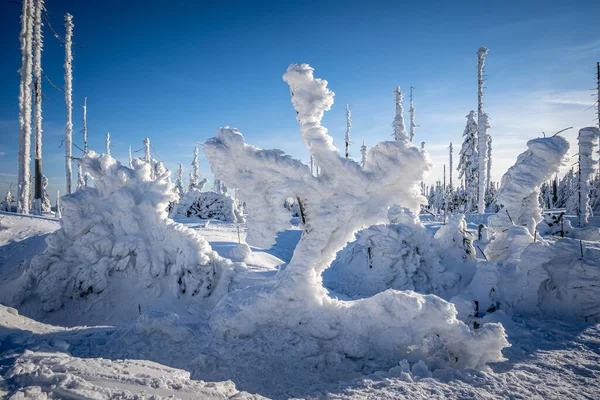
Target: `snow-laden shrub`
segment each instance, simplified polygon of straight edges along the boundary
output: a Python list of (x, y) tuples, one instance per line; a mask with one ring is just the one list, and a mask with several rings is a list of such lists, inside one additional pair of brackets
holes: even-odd
[(141, 160), (134, 160), (132, 169), (125, 167), (108, 155), (99, 155), (91, 151), (81, 159), (84, 170), (95, 179), (93, 187), (86, 187), (61, 199), (62, 215), (61, 228), (47, 237), (47, 250), (32, 260), (25, 272), (27, 285), (21, 296), (38, 295), (44, 311), (56, 310), (69, 301), (103, 294), (117, 296), (119, 289), (130, 299), (166, 296), (197, 298), (217, 297), (226, 290), (233, 266), (231, 262), (218, 256), (205, 239), (193, 231), (169, 219), (165, 210), (167, 205), (176, 196), (168, 179), (169, 173), (161, 164), (154, 166)]
[(559, 214), (547, 213), (543, 215), (543, 220), (537, 225), (538, 233), (544, 236), (555, 236), (568, 235), (573, 229), (571, 222), (565, 217), (564, 212)]
[[(467, 291), (479, 304), (481, 310), (502, 308), (518, 314), (545, 314), (568, 319), (580, 319), (588, 321), (600, 321), (600, 248), (597, 244), (565, 238), (551, 244), (535, 233), (536, 226), (541, 227), (544, 234), (555, 234), (561, 231), (558, 217), (550, 216), (540, 224), (543, 219), (538, 199), (541, 185), (557, 172), (569, 148), (567, 141), (559, 136), (535, 139), (528, 142), (529, 150), (519, 156), (515, 165), (511, 167), (502, 179), (502, 186), (498, 194), (498, 199), (503, 208), (488, 220), (494, 237), (485, 252), (489, 259), (497, 262), (479, 263), (476, 273)], [(565, 219), (564, 226), (570, 236), (576, 236), (580, 230), (573, 229)]]
[(204, 192), (192, 186), (188, 191), (174, 208), (173, 215), (179, 215), (189, 217), (195, 217), (203, 219), (214, 219), (222, 221), (240, 223), (245, 222), (241, 203), (232, 197), (225, 193), (221, 194), (213, 192)]
[(340, 293), (350, 296), (370, 296), (388, 289), (413, 290), (423, 293), (431, 293), (447, 298), (460, 292), (469, 283), (475, 268), (475, 252), (470, 235), (466, 230), (466, 223), (462, 215), (451, 216), (447, 224), (440, 229), (433, 238), (414, 214), (410, 213), (389, 215), (391, 224), (385, 225), (375, 225), (359, 233), (359, 238), (340, 251), (329, 269), (324, 271), (323, 278), (326, 286)]
[(333, 93), (327, 87), (327, 81), (314, 78), (312, 67), (305, 65), (290, 65), (283, 79), (289, 84), (302, 136), (314, 161), (322, 172), (315, 178), (307, 166), (277, 150), (262, 150), (246, 144), (240, 132), (227, 126), (218, 130), (216, 136), (205, 143), (204, 150), (216, 177), (239, 189), (238, 195), (247, 203), (248, 219), (247, 243), (266, 248), (274, 243), (275, 234), (289, 227), (290, 214), (282, 205), (287, 197), (298, 198), (303, 217), (303, 234), (286, 269), (271, 282), (263, 286), (232, 293), (220, 302), (211, 316), (210, 324), (216, 334), (231, 338), (269, 338), (272, 332), (294, 338), (293, 348), (302, 348), (296, 341), (318, 342), (318, 348), (306, 350), (351, 360), (368, 360), (372, 368), (377, 368), (377, 363), (397, 363), (401, 360), (417, 361), (424, 358), (431, 367), (470, 367), (483, 368), (487, 363), (502, 360), (501, 349), (509, 345), (501, 324), (485, 324), (475, 331), (456, 319), (456, 311), (453, 305), (436, 296), (389, 290), (369, 298), (353, 301), (343, 301), (330, 297), (322, 284), (321, 274), (359, 229), (385, 222), (388, 207), (397, 202), (415, 213), (426, 200), (420, 194), (419, 184), (433, 164), (425, 151), (404, 140), (382, 142), (371, 148), (364, 166), (340, 156), (321, 121), (324, 113), (333, 103)]

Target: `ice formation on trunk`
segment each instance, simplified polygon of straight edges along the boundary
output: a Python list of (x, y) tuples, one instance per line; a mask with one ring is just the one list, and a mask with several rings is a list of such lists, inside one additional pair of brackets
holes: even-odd
[(578, 224), (580, 228), (587, 225), (589, 218), (592, 214), (590, 203), (590, 195), (592, 184), (592, 177), (595, 168), (594, 161), (592, 157), (593, 149), (598, 143), (600, 136), (600, 130), (595, 127), (587, 127), (580, 130), (578, 135), (579, 149), (578, 197), (579, 203), (578, 209), (579, 213)]
[(404, 143), (409, 141), (408, 135), (405, 128), (403, 103), (403, 93), (398, 85), (396, 90), (394, 93), (396, 97), (396, 113), (395, 118), (392, 124), (394, 131), (394, 137), (396, 141), (400, 141)]
[(351, 113), (348, 105), (346, 105), (346, 125), (345, 146), (345, 158), (348, 159), (349, 157), (350, 133), (352, 125), (351, 117)]
[(144, 160), (146, 163), (150, 163), (151, 162), (150, 147), (150, 142), (149, 138), (145, 138), (143, 142), (144, 148)]
[(34, 9), (33, 4), (33, 0), (23, 0), (21, 19), (21, 27), (20, 40), (22, 59), (22, 64), (20, 70), (21, 80), (20, 84), (19, 105), (19, 123), (20, 127), (17, 200), (17, 212), (25, 214), (29, 214), (31, 199), (30, 193), (31, 189), (30, 181), (31, 142), (32, 92), (31, 88), (32, 80), (32, 40), (33, 18)]
[(388, 207), (396, 202), (415, 212), (425, 200), (420, 194), (419, 183), (432, 166), (429, 156), (406, 140), (379, 143), (372, 148), (364, 168), (341, 156), (321, 123), (324, 112), (333, 104), (333, 93), (327, 87), (327, 81), (313, 78), (313, 69), (308, 65), (293, 64), (284, 75), (284, 80), (289, 84), (302, 136), (315, 162), (323, 168), (320, 177), (313, 177), (308, 167), (277, 150), (262, 150), (244, 143), (244, 137), (235, 129), (225, 127), (218, 130), (216, 136), (205, 143), (204, 150), (216, 177), (239, 189), (239, 197), (246, 201), (249, 217), (247, 243), (266, 248), (273, 244), (275, 234), (289, 227), (290, 214), (281, 206), (288, 197), (298, 198), (302, 217), (303, 234), (286, 269), (261, 289), (266, 292), (251, 296), (237, 291), (220, 302), (211, 318), (211, 328), (230, 337), (265, 336), (276, 327), (296, 335), (306, 335), (320, 339), (321, 351), (329, 351), (349, 358), (392, 361), (426, 359), (431, 367), (483, 367), (487, 362), (502, 360), (501, 349), (508, 345), (503, 329), (500, 324), (486, 324), (474, 332), (455, 318), (455, 308), (436, 296), (390, 290), (359, 301), (342, 301), (329, 297), (322, 285), (321, 274), (358, 229), (386, 221)]
[(60, 193), (58, 190), (57, 193), (55, 208), (55, 216), (58, 218), (62, 218), (62, 208), (60, 202)]
[(77, 186), (77, 190), (79, 190), (85, 187), (84, 175), (81, 164), (81, 161), (79, 161), (78, 164), (78, 171), (77, 177), (78, 175)]
[(129, 145), (129, 162), (128, 164), (129, 168), (133, 168), (133, 158), (131, 149), (131, 145)]
[(71, 182), (72, 178), (72, 131), (73, 127), (72, 118), (72, 61), (73, 59), (71, 50), (72, 46), (73, 24), (71, 15), (67, 13), (65, 16), (65, 26), (66, 30), (65, 39), (65, 61), (64, 65), (65, 69), (65, 85), (64, 89), (65, 93), (65, 99), (67, 111), (65, 143), (65, 157), (67, 194), (71, 194), (72, 186)]
[(410, 90), (410, 106), (409, 110), (410, 116), (410, 128), (409, 139), (412, 143), (415, 135), (416, 120), (415, 122), (415, 110), (413, 100), (413, 89), (414, 89), (411, 85)]
[(34, 194), (34, 212), (41, 215), (42, 209), (42, 190), (41, 185), (43, 173), (42, 172), (42, 122), (42, 77), (41, 56), (43, 47), (42, 34), (42, 12), (44, 8), (44, 0), (35, 0), (34, 38), (34, 55), (33, 66), (35, 101), (34, 124), (35, 128), (34, 149), (34, 158), (35, 162), (34, 167), (35, 173)]
[(485, 63), (485, 56), (488, 52), (487, 48), (483, 46), (479, 48), (477, 53), (478, 57), (478, 109), (477, 113), (478, 145), (478, 151), (479, 155), (478, 166), (479, 170), (478, 177), (478, 214), (485, 214), (485, 190), (487, 187), (486, 179), (487, 167), (487, 155), (488, 157), (487, 144), (488, 140), (487, 133), (487, 129), (489, 125), (488, 117), (483, 108), (484, 90), (483, 92), (484, 82), (483, 74)]
[(496, 197), (501, 209), (487, 221), (494, 238), (485, 250), (487, 258), (492, 261), (503, 260), (508, 258), (517, 259), (524, 247), (533, 242), (537, 224), (543, 219), (542, 212), (538, 199), (541, 185), (557, 173), (569, 148), (568, 142), (560, 135), (548, 138), (539, 138), (528, 141), (528, 150), (518, 156), (517, 161), (505, 174), (502, 178), (501, 187)]
[(44, 174), (42, 177), (42, 212), (50, 212), (51, 210), (51, 203), (50, 198), (47, 192), (48, 180), (48, 179)]
[(160, 164), (158, 177), (154, 178), (150, 164), (135, 159), (133, 170), (125, 167), (108, 155), (99, 155), (91, 151), (81, 159), (84, 170), (94, 178), (94, 187), (86, 187), (62, 198), (62, 213), (61, 228), (47, 238), (48, 247), (44, 253), (33, 258), (25, 272), (23, 289), (20, 294), (23, 301), (31, 296), (39, 296), (42, 310), (52, 311), (71, 301), (80, 301), (104, 293), (107, 300), (127, 298), (134, 312), (140, 299), (157, 299), (162, 297), (187, 298), (186, 302), (193, 306), (194, 299), (207, 298), (216, 299), (227, 290), (233, 266), (231, 262), (218, 256), (205, 239), (192, 230), (170, 220), (165, 210), (169, 202), (175, 198), (171, 184), (167, 179), (169, 172)]

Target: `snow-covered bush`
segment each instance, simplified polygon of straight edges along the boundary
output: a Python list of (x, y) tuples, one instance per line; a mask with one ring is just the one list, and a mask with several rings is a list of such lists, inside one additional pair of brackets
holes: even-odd
[(213, 192), (203, 192), (199, 189), (195, 187), (191, 187), (176, 206), (175, 204), (173, 215), (179, 215), (189, 217), (195, 217), (203, 219), (214, 219), (229, 222), (241, 223), (245, 222), (242, 208), (240, 202), (227, 194), (220, 194)]
[(9, 212), (13, 211), (12, 210), (12, 204), (14, 201), (11, 190), (9, 188), (5, 197), (0, 204), (0, 211)]
[(487, 247), (485, 251), (487, 258), (491, 261), (497, 261), (509, 258), (518, 259), (520, 253), (528, 244), (533, 242), (537, 225), (542, 221), (542, 210), (538, 201), (541, 185), (557, 173), (569, 148), (569, 144), (561, 135), (548, 138), (539, 138), (528, 141), (528, 150), (519, 155), (516, 163), (502, 176), (501, 187), (496, 197), (501, 209), (488, 220), (493, 239)]
[(106, 298), (126, 296), (128, 301), (135, 302), (145, 298), (158, 298), (163, 295), (176, 298), (218, 298), (227, 288), (234, 265), (214, 252), (206, 240), (193, 231), (169, 219), (165, 210), (167, 205), (176, 196), (168, 179), (169, 172), (159, 163), (156, 168), (141, 160), (134, 160), (132, 169), (125, 167), (108, 155), (99, 155), (91, 151), (81, 159), (85, 172), (95, 179), (93, 187), (85, 187), (75, 193), (63, 197), (61, 202), (62, 212), (61, 228), (47, 237), (47, 250), (34, 258), (26, 269), (23, 279), (25, 284), (20, 293), (21, 300), (31, 296), (38, 296), (44, 311), (58, 310), (65, 303), (104, 294)]
[(249, 216), (247, 242), (261, 247), (271, 247), (276, 233), (289, 227), (289, 212), (281, 206), (287, 197), (299, 198), (304, 219), (302, 236), (286, 269), (265, 286), (251, 289), (259, 292), (250, 296), (242, 291), (234, 292), (222, 300), (212, 314), (210, 324), (215, 332), (228, 337), (265, 337), (274, 330), (299, 340), (303, 337), (319, 341), (319, 353), (331, 352), (337, 357), (396, 363), (403, 359), (414, 361), (425, 359), (430, 367), (484, 367), (487, 363), (503, 359), (501, 349), (508, 345), (502, 326), (498, 324), (484, 324), (478, 331), (471, 331), (468, 326), (457, 320), (454, 306), (435, 296), (389, 290), (369, 298), (355, 301), (342, 301), (329, 297), (322, 283), (321, 275), (357, 230), (385, 221), (388, 207), (397, 202), (415, 213), (425, 200), (420, 194), (419, 184), (433, 165), (424, 151), (403, 140), (379, 143), (370, 150), (364, 167), (339, 155), (321, 121), (324, 113), (333, 103), (333, 93), (327, 87), (327, 81), (313, 78), (313, 68), (305, 65), (290, 65), (283, 79), (289, 84), (302, 136), (315, 162), (322, 169), (318, 177), (312, 176), (308, 167), (277, 150), (262, 150), (244, 143), (244, 137), (235, 129), (225, 127), (218, 130), (216, 136), (205, 143), (204, 150), (216, 177), (239, 189), (239, 196), (246, 202)]
[(573, 228), (569, 220), (564, 216), (564, 212), (559, 214), (549, 213), (543, 214), (543, 220), (538, 224), (537, 228), (539, 233), (543, 236), (564, 236), (569, 234), (573, 229)]
[(324, 283), (332, 290), (350, 296), (370, 296), (388, 289), (413, 290), (423, 293), (432, 293), (447, 299), (457, 294), (468, 285), (475, 271), (475, 252), (470, 235), (466, 230), (466, 223), (463, 215), (455, 215), (450, 217), (447, 224), (440, 228), (434, 237), (423, 226), (416, 215), (405, 211), (392, 214), (393, 206), (388, 214), (391, 223), (387, 225), (375, 225), (359, 233), (359, 238), (340, 251), (331, 266), (323, 274)]

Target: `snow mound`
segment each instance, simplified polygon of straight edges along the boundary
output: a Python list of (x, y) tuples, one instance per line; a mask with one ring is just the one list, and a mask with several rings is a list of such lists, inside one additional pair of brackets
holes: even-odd
[(290, 65), (283, 78), (289, 85), (302, 137), (321, 173), (318, 177), (312, 176), (308, 167), (277, 150), (262, 150), (246, 144), (240, 132), (228, 127), (218, 129), (216, 136), (205, 143), (204, 150), (215, 176), (231, 186), (240, 188), (238, 196), (246, 202), (249, 216), (247, 242), (252, 245), (267, 247), (273, 245), (275, 234), (289, 227), (290, 214), (282, 205), (288, 197), (297, 198), (302, 218), (303, 234), (286, 269), (267, 285), (251, 288), (251, 295), (242, 291), (232, 293), (219, 302), (210, 319), (211, 329), (225, 338), (263, 338), (273, 333), (293, 336), (298, 349), (315, 340), (320, 353), (330, 352), (335, 358), (397, 364), (402, 359), (418, 360), (425, 359), (435, 367), (467, 367), (484, 368), (487, 363), (502, 360), (501, 350), (509, 345), (501, 324), (486, 324), (474, 332), (455, 318), (456, 311), (453, 305), (435, 296), (389, 290), (369, 298), (349, 302), (330, 298), (322, 285), (321, 274), (335, 258), (336, 253), (352, 239), (357, 230), (386, 221), (388, 207), (397, 203), (415, 213), (425, 201), (418, 186), (433, 165), (426, 152), (405, 141), (381, 142), (372, 148), (364, 166), (340, 156), (321, 122), (324, 112), (332, 107), (334, 94), (327, 87), (327, 81), (314, 78), (312, 67), (304, 65)]
[(87, 187), (62, 198), (63, 217), (61, 221), (61, 228), (47, 237), (47, 250), (33, 259), (24, 274), (24, 285), (20, 294), (20, 301), (32, 295), (39, 296), (43, 311), (55, 311), (68, 301), (78, 301), (108, 292), (113, 298), (119, 291), (132, 302), (146, 297), (159, 298), (164, 294), (176, 298), (217, 298), (225, 292), (233, 270), (233, 264), (213, 251), (207, 241), (195, 232), (169, 219), (165, 210), (168, 204), (176, 196), (168, 179), (169, 173), (160, 163), (155, 168), (141, 160), (134, 160), (132, 169), (125, 167), (108, 155), (101, 155), (91, 152), (81, 159), (84, 170), (95, 179), (94, 187)]
[(20, 356), (5, 375), (6, 383), (19, 387), (11, 399), (83, 398), (90, 399), (142, 399), (149, 398), (158, 400), (168, 398), (191, 399), (260, 399), (264, 397), (238, 391), (233, 382), (207, 382), (191, 380), (189, 372), (161, 365), (150, 361), (140, 360), (117, 360), (77, 358), (63, 353), (33, 352), (28, 350)]
[(247, 244), (242, 243), (240, 244), (234, 245), (234, 246), (227, 254), (228, 258), (235, 260), (239, 260), (242, 261), (247, 259), (252, 253), (251, 249), (250, 248)]
[(173, 215), (179, 215), (189, 217), (196, 217), (202, 219), (214, 219), (227, 222), (241, 223), (245, 222), (241, 205), (237, 200), (225, 193), (221, 194), (213, 192), (203, 192), (193, 186), (183, 197), (175, 207)]

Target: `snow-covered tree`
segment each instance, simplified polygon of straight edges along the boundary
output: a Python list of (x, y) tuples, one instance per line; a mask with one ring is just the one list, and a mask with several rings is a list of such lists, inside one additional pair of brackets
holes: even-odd
[(364, 167), (367, 161), (367, 147), (365, 141), (364, 139), (361, 148), (361, 167)]
[(81, 166), (81, 162), (80, 161), (77, 163), (78, 167), (78, 172), (77, 177), (78, 175), (77, 184), (77, 190), (81, 190), (85, 185), (84, 177), (83, 171)]
[[(483, 330), (471, 331), (451, 314), (443, 310), (454, 309), (438, 298), (410, 292), (387, 291), (358, 301), (345, 302), (329, 296), (322, 284), (322, 272), (355, 234), (358, 229), (386, 221), (388, 207), (400, 200), (409, 211), (417, 212), (424, 200), (419, 194), (419, 184), (433, 165), (427, 154), (405, 140), (382, 142), (372, 148), (364, 168), (342, 156), (321, 124), (324, 112), (332, 107), (334, 94), (327, 87), (327, 81), (314, 78), (312, 67), (304, 65), (290, 65), (283, 78), (289, 85), (302, 137), (315, 161), (323, 169), (319, 177), (313, 177), (308, 166), (276, 150), (262, 150), (246, 144), (240, 132), (230, 127), (219, 128), (215, 137), (205, 143), (204, 150), (216, 177), (239, 189), (239, 196), (246, 201), (249, 221), (246, 240), (250, 244), (268, 249), (274, 242), (276, 233), (289, 227), (289, 212), (281, 205), (290, 197), (298, 199), (302, 220), (302, 236), (286, 269), (276, 276), (277, 281), (264, 286), (259, 296), (253, 296), (252, 305), (235, 296), (224, 298), (219, 305), (225, 312), (210, 326), (218, 333), (252, 337), (277, 326), (319, 340), (322, 352), (333, 346), (344, 348), (346, 356), (366, 358), (393, 349), (402, 349), (401, 354), (405, 359), (413, 346), (423, 352), (423, 338), (428, 337), (436, 342), (434, 354), (425, 350), (419, 357), (433, 357), (444, 365), (465, 366), (481, 366), (489, 362), (502, 359), (501, 349), (508, 344), (499, 325), (488, 324)], [(360, 354), (341, 343), (362, 343)], [(401, 332), (402, 335), (387, 335), (383, 338), (373, 332)], [(426, 319), (428, 324), (415, 323)]]
[(22, 63), (20, 71), (21, 77), (19, 99), (19, 122), (20, 128), (19, 151), (18, 176), (17, 199), (17, 213), (29, 214), (31, 206), (31, 198), (30, 194), (31, 190), (30, 168), (31, 156), (31, 136), (32, 128), (31, 124), (32, 102), (32, 72), (33, 66), (32, 43), (32, 36), (34, 12), (33, 0), (23, 0), (22, 5), (20, 42), (22, 59)]
[(394, 92), (395, 96), (396, 110), (395, 118), (392, 124), (394, 131), (394, 136), (395, 140), (404, 143), (410, 142), (406, 131), (403, 113), (404, 112), (403, 105), (403, 94), (399, 85)]
[(62, 218), (62, 211), (60, 201), (60, 193), (58, 190), (57, 193), (55, 208), (55, 216), (58, 218)]
[(194, 151), (194, 156), (191, 166), (192, 164), (192, 172), (190, 175), (190, 188), (193, 187), (197, 187), (200, 181), (199, 163), (198, 146), (195, 146)]
[(349, 105), (347, 103), (346, 108), (346, 125), (345, 146), (345, 158), (348, 159), (349, 157), (349, 146), (351, 142), (350, 141), (350, 133), (352, 125), (351, 116), (351, 112), (349, 108)]
[(106, 136), (106, 154), (109, 155), (110, 155), (110, 143), (111, 145), (110, 138), (110, 133), (107, 133)]
[(2, 202), (0, 204), (0, 211), (7, 212), (12, 212), (12, 204), (14, 201), (10, 187), (9, 187), (7, 191), (6, 195)]
[(34, 35), (34, 56), (33, 65), (35, 101), (34, 126), (35, 126), (34, 150), (35, 170), (35, 193), (33, 207), (35, 214), (41, 214), (42, 210), (42, 132), (42, 76), (41, 57), (43, 46), (42, 23), (42, 12), (44, 8), (44, 0), (35, 0), (35, 13), (33, 33)]
[(587, 127), (580, 130), (578, 135), (579, 151), (578, 196), (579, 203), (578, 208), (578, 223), (579, 227), (583, 227), (587, 225), (590, 215), (592, 215), (592, 210), (590, 204), (590, 195), (592, 187), (591, 183), (595, 165), (592, 156), (593, 152), (593, 148), (597, 145), (600, 138), (600, 130), (595, 127)]
[(463, 133), (463, 143), (459, 155), (458, 172), (459, 170), (459, 179), (465, 180), (466, 202), (466, 207), (465, 212), (472, 212), (476, 203), (478, 187), (478, 166), (479, 160), (477, 146), (477, 125), (475, 121), (475, 111), (471, 111), (466, 117), (467, 123)]
[(129, 145), (129, 162), (128, 164), (129, 168), (133, 168), (133, 159), (132, 154), (131, 145)]
[(47, 191), (47, 188), (49, 183), (48, 179), (44, 174), (42, 177), (42, 212), (46, 212), (47, 213), (51, 212), (51, 206), (52, 208), (50, 197)]
[(73, 128), (72, 117), (72, 45), (73, 28), (72, 17), (68, 12), (65, 16), (65, 26), (66, 30), (65, 39), (65, 61), (64, 65), (65, 69), (65, 85), (64, 89), (67, 112), (66, 124), (65, 145), (66, 182), (67, 194), (72, 193), (72, 132)]
[(183, 187), (183, 167), (181, 163), (180, 163), (178, 167), (178, 168), (175, 185), (175, 191), (181, 200), (181, 197), (182, 199), (184, 192), (185, 194)]
[[(83, 109), (83, 138), (84, 144), (83, 151), (84, 155), (87, 154), (88, 150), (88, 140), (87, 119), (87, 97), (84, 98), (84, 103), (82, 107)], [(84, 183), (84, 187), (88, 185), (88, 178), (86, 174), (83, 174)]]
[(482, 215), (485, 211), (485, 191), (487, 187), (486, 176), (487, 178), (487, 159), (488, 153), (487, 146), (488, 140), (487, 133), (487, 129), (489, 126), (489, 120), (483, 109), (484, 99), (484, 81), (483, 74), (485, 63), (485, 56), (488, 52), (487, 48), (483, 46), (479, 48), (477, 53), (478, 57), (478, 111), (477, 115), (478, 143), (479, 162), (478, 163), (479, 170), (478, 177), (479, 182), (478, 187), (478, 213)]
[(415, 110), (413, 100), (413, 91), (414, 87), (410, 86), (410, 106), (409, 111), (410, 117), (409, 140), (412, 142), (414, 138), (415, 134), (416, 121), (415, 120)]
[(516, 162), (503, 176), (501, 187), (497, 195), (497, 201), (501, 207), (499, 211), (488, 219), (489, 226), (494, 238), (486, 248), (485, 253), (490, 262), (508, 259), (517, 260), (525, 247), (534, 241), (535, 231), (538, 223), (543, 220), (541, 207), (538, 200), (541, 185), (558, 171), (569, 149), (569, 144), (561, 135), (547, 138), (539, 138), (528, 141), (528, 150), (519, 155)]
[(144, 160), (146, 163), (150, 163), (151, 162), (150, 147), (150, 140), (149, 138), (145, 138), (143, 142), (144, 148)]
[(478, 187), (478, 213), (481, 214), (485, 213), (485, 194), (488, 186), (487, 179), (487, 170), (488, 160), (487, 155), (488, 151), (487, 149), (488, 139), (487, 130), (490, 126), (487, 114), (485, 112), (479, 117), (478, 126), (478, 152), (479, 156)]
[(492, 183), (491, 179), (492, 161), (491, 153), (492, 151), (492, 137), (488, 133), (487, 137), (488, 141), (487, 146), (487, 161), (486, 182), (486, 190), (489, 190), (489, 188)]
[(449, 183), (452, 188), (453, 185), (453, 147), (452, 142), (450, 142), (449, 147)]

